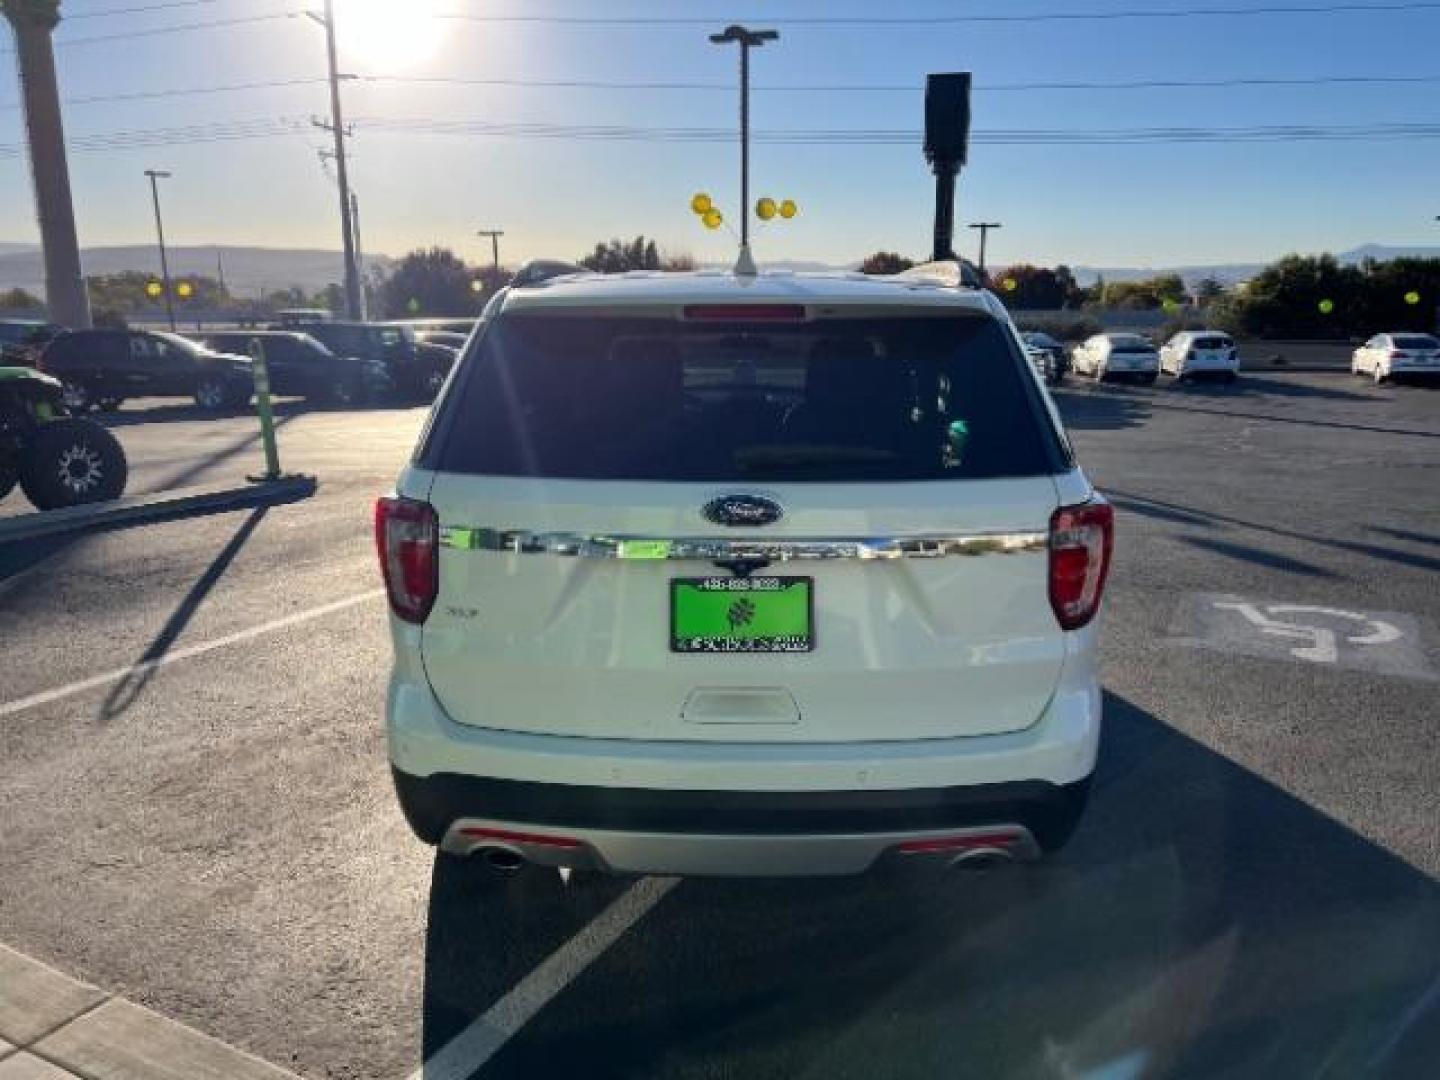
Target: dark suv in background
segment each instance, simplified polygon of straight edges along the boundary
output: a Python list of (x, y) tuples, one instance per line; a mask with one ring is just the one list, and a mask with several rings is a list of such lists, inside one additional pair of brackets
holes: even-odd
[(249, 357), (213, 351), (172, 332), (127, 330), (80, 330), (61, 333), (44, 348), (36, 366), (62, 381), (66, 406), (75, 414), (98, 408), (111, 411), (130, 398), (160, 396), (192, 397), (204, 410), (216, 411), (247, 406), (254, 391)]
[(353, 405), (383, 397), (390, 390), (390, 380), (384, 362), (350, 355), (338, 355), (317, 339), (306, 333), (273, 330), (247, 331), (209, 332), (199, 339), (207, 348), (224, 353), (250, 355), (251, 343), (257, 341), (263, 345), (272, 394), (286, 396), (298, 396), (342, 406)]
[(64, 330), (62, 326), (37, 320), (21, 319), (0, 319), (0, 364), (29, 366), (47, 343)]
[(382, 364), (394, 395), (407, 400), (432, 400), (438, 392), (458, 354), (457, 350), (418, 342), (414, 330), (410, 326), (340, 321), (317, 321), (308, 323), (291, 323), (283, 328), (305, 333), (318, 340), (336, 354), (356, 357)]

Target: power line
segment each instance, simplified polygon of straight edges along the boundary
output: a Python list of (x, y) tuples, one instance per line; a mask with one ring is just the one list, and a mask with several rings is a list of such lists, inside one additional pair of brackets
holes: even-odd
[[(1402, 0), (1395, 2), (1374, 4), (1344, 3), (1153, 9), (1092, 10), (1088, 11), (919, 16), (756, 16), (777, 25), (818, 26), (928, 27), (948, 25), (1000, 24), (1056, 22), (1176, 19), (1183, 18), (1392, 13), (1440, 9), (1440, 0)], [(459, 12), (436, 14), (436, 18), (485, 23), (521, 23), (602, 27), (663, 27), (678, 28), (732, 21), (731, 17), (615, 16), (568, 16), (516, 14), (476, 14)]]
[[(1165, 145), (1219, 143), (1291, 143), (1345, 141), (1385, 141), (1440, 138), (1440, 122), (1380, 122), (1354, 125), (1263, 125), (1232, 127), (1178, 127), (1070, 129), (984, 129), (971, 134), (975, 144), (1023, 146), (1068, 145)], [(578, 125), (391, 117), (372, 117), (356, 121), (365, 130), (385, 134), (399, 134), (667, 143), (729, 143), (735, 138), (730, 128), (671, 128), (618, 125)], [(100, 152), (294, 135), (308, 128), (308, 120), (292, 117), (272, 117), (163, 128), (121, 131), (74, 136), (68, 141), (74, 152)], [(921, 132), (907, 129), (789, 129), (753, 132), (754, 141), (768, 144), (854, 146), (919, 145)], [(18, 144), (0, 145), (0, 157), (18, 157), (23, 151)]]
[(66, 22), (87, 19), (113, 17), (122, 15), (139, 14), (172, 9), (205, 6), (224, 1), (222, 0), (161, 0), (158, 2), (139, 4), (120, 7), (72, 12), (67, 9), (63, 17)]
[[(308, 77), (227, 84), (203, 87), (175, 88), (117, 94), (100, 94), (72, 97), (62, 100), (65, 106), (75, 106), (208, 95), (228, 92), (324, 84), (329, 80), (322, 76)], [(0, 103), (0, 109), (13, 110), (22, 107), (18, 101)]]
[[(1337, 85), (1370, 85), (1420, 84), (1440, 82), (1440, 73), (1397, 75), (1349, 75), (1282, 77), (1247, 77), (1204, 79), (1157, 79), (1116, 81), (1024, 82), (982, 84), (975, 87), (980, 92), (1111, 91)], [(375, 84), (493, 86), (532, 89), (559, 89), (645, 91), (707, 91), (733, 93), (734, 87), (715, 82), (667, 82), (487, 77), (359, 75), (358, 80)], [(132, 92), (123, 94), (99, 94), (66, 98), (63, 103), (70, 106), (188, 97), (242, 91), (316, 85), (328, 82), (323, 76), (294, 78)], [(769, 93), (796, 92), (893, 92), (920, 93), (924, 86), (916, 84), (775, 84), (754, 86), (753, 91)], [(0, 110), (20, 109), (19, 101), (0, 102)]]
[(161, 36), (192, 31), (250, 25), (290, 18), (303, 13), (298, 9), (265, 14), (235, 17), (179, 24), (173, 24), (119, 32), (78, 37), (64, 37), (54, 42), (57, 48), (66, 48), (114, 41)]
[[(919, 16), (825, 16), (774, 18), (767, 20), (780, 25), (847, 28), (860, 27), (917, 28), (957, 25), (1064, 23), (1092, 21), (1157, 20), (1270, 16), (1356, 14), (1378, 15), (1440, 10), (1440, 0), (1396, 0), (1388, 3), (1340, 3), (1170, 9), (1144, 9), (1038, 12), (1034, 13)], [(714, 25), (720, 17), (635, 16), (631, 17), (450, 13), (432, 15), (436, 19), (493, 24), (533, 24), (604, 28), (684, 28)], [(66, 47), (274, 21), (303, 14), (303, 8), (274, 13), (219, 19), (63, 39), (55, 44)], [(132, 8), (88, 13), (92, 17), (144, 10), (198, 5), (203, 0), (170, 0), (169, 5), (137, 5)]]

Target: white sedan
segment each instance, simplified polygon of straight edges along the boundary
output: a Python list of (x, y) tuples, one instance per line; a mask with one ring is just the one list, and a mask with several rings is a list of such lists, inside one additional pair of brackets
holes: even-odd
[(1431, 335), (1415, 333), (1387, 333), (1377, 335), (1353, 352), (1351, 373), (1358, 376), (1370, 376), (1378, 386), (1396, 376), (1440, 374), (1440, 340)]
[(1151, 385), (1156, 381), (1159, 370), (1159, 354), (1151, 341), (1139, 334), (1107, 333), (1092, 336), (1076, 348), (1072, 355), (1072, 367), (1077, 373), (1090, 375), (1100, 382), (1109, 377), (1123, 375)]
[(1183, 331), (1172, 337), (1160, 350), (1160, 368), (1163, 373), (1172, 375), (1180, 380), (1200, 375), (1217, 375), (1227, 382), (1234, 382), (1239, 372), (1238, 352), (1232, 339), (1227, 334), (1211, 331)]

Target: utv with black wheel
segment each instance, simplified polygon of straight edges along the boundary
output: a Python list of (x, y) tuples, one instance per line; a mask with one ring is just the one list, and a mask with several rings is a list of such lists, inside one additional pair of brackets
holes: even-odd
[(38, 509), (47, 510), (118, 498), (125, 488), (128, 464), (120, 444), (107, 428), (94, 422), (69, 415), (64, 401), (61, 381), (26, 367), (0, 367), (0, 498), (6, 497), (17, 482), (27, 497)]

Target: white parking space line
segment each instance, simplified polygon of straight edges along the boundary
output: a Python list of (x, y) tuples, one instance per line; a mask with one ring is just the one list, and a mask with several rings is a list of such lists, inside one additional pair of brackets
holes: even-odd
[(11, 716), (25, 710), (88, 691), (174, 663), (322, 617), (384, 595), (384, 589), (374, 589), (328, 604), (305, 610), (205, 642), (169, 651), (158, 658), (44, 691), (0, 705), (0, 718)]
[(517, 1032), (674, 887), (680, 878), (645, 878), (636, 883), (566, 943), (523, 978), (512, 989), (426, 1061), (408, 1080), (466, 1080), (488, 1062)]

